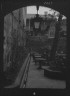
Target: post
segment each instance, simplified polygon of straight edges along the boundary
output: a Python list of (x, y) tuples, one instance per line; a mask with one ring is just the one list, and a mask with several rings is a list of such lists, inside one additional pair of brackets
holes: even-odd
[(38, 15), (39, 5), (36, 6), (37, 10), (37, 13)]

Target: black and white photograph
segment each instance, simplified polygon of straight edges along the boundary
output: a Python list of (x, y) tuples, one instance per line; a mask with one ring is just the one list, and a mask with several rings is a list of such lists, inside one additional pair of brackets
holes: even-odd
[[(3, 79), (3, 84), (1, 86), (5, 89), (11, 89), (16, 88), (24, 90), (31, 89), (48, 89), (55, 90), (53, 89), (60, 90), (64, 90), (68, 87), (69, 82), (68, 80), (69, 76), (67, 76), (70, 69), (70, 67), (67, 62), (67, 37), (68, 33), (67, 26), (67, 19), (68, 21), (67, 14), (68, 16), (67, 12), (69, 9), (67, 7), (68, 1), (58, 0), (58, 2), (51, 0), (46, 0), (42, 1), (38, 0), (32, 2), (32, 0), (6, 0), (8, 1), (4, 0), (3, 1), (1, 4), (1, 24), (2, 28), (0, 40), (3, 41), (2, 45), (1, 50), (3, 50), (2, 57), (0, 56), (2, 59), (3, 57), (3, 61), (1, 64), (1, 68), (0, 68)], [(34, 92), (33, 95), (36, 95), (36, 92)]]

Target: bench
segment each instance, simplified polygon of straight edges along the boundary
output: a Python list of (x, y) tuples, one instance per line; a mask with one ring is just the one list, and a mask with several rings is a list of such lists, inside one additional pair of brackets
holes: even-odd
[(41, 66), (45, 64), (43, 63), (47, 60), (45, 59), (41, 57), (42, 58), (35, 58), (35, 63), (38, 62), (39, 62), (39, 69), (41, 69)]
[(48, 63), (45, 58), (42, 57), (41, 54), (34, 54), (33, 58), (36, 65), (38, 61), (39, 63), (39, 68), (37, 69), (41, 69), (41, 66), (46, 65), (48, 65)]
[(41, 56), (42, 55), (38, 54), (33, 53), (32, 55), (34, 62), (35, 60), (35, 58), (40, 58)]

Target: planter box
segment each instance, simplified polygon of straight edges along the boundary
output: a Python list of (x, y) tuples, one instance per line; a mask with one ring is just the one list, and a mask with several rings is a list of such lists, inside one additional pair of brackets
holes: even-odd
[(59, 71), (55, 70), (52, 70), (49, 66), (45, 67), (46, 66), (43, 67), (44, 71), (44, 76), (48, 77), (52, 79), (63, 80), (65, 80), (65, 76), (64, 72)]

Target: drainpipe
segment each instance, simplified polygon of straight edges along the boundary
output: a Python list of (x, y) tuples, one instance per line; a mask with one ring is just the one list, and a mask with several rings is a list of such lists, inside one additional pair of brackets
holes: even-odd
[(13, 12), (11, 12), (12, 18), (12, 33), (13, 31)]
[(19, 31), (20, 27), (20, 8), (19, 11), (19, 16), (18, 20), (19, 18), (18, 23), (18, 46), (20, 41), (19, 38), (20, 40), (19, 36), (20, 37), (19, 33), (20, 29)]

